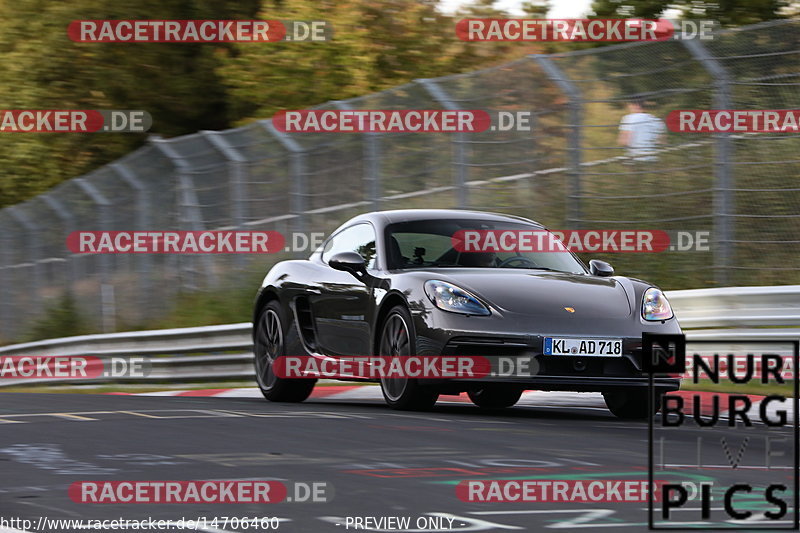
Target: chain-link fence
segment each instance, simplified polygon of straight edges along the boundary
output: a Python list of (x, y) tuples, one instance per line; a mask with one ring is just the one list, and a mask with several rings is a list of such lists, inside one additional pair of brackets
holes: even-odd
[(625, 103), (635, 96), (649, 101), (652, 113), (662, 118), (675, 109), (783, 109), (796, 107), (800, 77), (800, 21), (783, 20), (717, 33), (712, 41), (674, 41), (624, 44), (560, 54), (533, 56), (509, 64), (472, 73), (422, 80), (382, 92), (319, 106), (324, 109), (476, 109), (532, 111), (532, 131), (443, 134), (425, 133), (281, 133), (267, 119), (224, 132), (203, 132), (167, 140), (152, 138), (148, 145), (88, 175), (73, 179), (30, 201), (0, 211), (0, 338), (19, 339), (67, 290), (98, 331), (135, 325), (167, 311), (178, 293), (219, 287), (250, 272), (261, 271), (283, 256), (201, 255), (73, 255), (66, 249), (65, 236), (76, 230), (172, 230), (243, 229), (327, 232), (352, 215), (368, 210), (416, 207), (455, 207), (499, 211), (530, 217), (554, 228), (710, 230), (712, 251), (604, 255), (620, 273), (645, 278), (671, 289), (711, 286), (799, 283), (800, 187), (797, 181), (799, 140), (795, 133), (745, 135), (669, 133), (655, 161), (641, 162), (626, 156), (616, 139)]

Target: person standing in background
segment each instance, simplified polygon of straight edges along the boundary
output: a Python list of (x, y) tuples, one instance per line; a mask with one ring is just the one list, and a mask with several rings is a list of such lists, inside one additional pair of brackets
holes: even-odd
[(620, 121), (618, 143), (627, 148), (627, 155), (635, 161), (657, 161), (656, 152), (658, 145), (662, 143), (666, 128), (664, 122), (657, 117), (644, 111), (644, 104), (641, 99), (636, 98), (627, 103), (628, 113)]

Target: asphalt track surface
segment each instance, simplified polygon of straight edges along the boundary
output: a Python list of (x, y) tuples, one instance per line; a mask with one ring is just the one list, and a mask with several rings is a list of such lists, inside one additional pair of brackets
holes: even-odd
[[(355, 517), (409, 517), (410, 528), (382, 528), (373, 523), (370, 531), (642, 531), (647, 529), (647, 503), (627, 502), (512, 502), (496, 503), (460, 501), (454, 489), (458, 481), (481, 479), (647, 479), (648, 451), (648, 423), (617, 420), (603, 408), (574, 406), (520, 406), (500, 412), (486, 412), (466, 403), (440, 403), (429, 413), (391, 411), (379, 401), (313, 398), (301, 404), (278, 404), (247, 397), (170, 397), (21, 393), (0, 393), (0, 517), (29, 519), (38, 524), (39, 518), (130, 519), (207, 519), (208, 526), (197, 531), (266, 531), (257, 527), (223, 523), (223, 517), (257, 518), (280, 517), (279, 531), (295, 532), (358, 531), (347, 523)], [(708, 468), (683, 479), (715, 482), (711, 521), (700, 521), (697, 501), (673, 514), (671, 526), (758, 525), (752, 522), (725, 522), (720, 490), (734, 482), (749, 481), (757, 490), (735, 500), (739, 506), (753, 510), (755, 520), (763, 510), (776, 510), (758, 491), (770, 483), (788, 484), (789, 515), (769, 525), (791, 526), (793, 475), (791, 456), (775, 457), (772, 469), (757, 468), (765, 462), (765, 435), (789, 439), (784, 448), (791, 450), (794, 427), (768, 428), (758, 423), (751, 428), (673, 428), (667, 435), (667, 464), (696, 462), (699, 435), (710, 443), (702, 464), (726, 465), (718, 439), (727, 436), (731, 454), (753, 469)], [(330, 501), (263, 504), (89, 504), (72, 502), (66, 491), (72, 482), (89, 480), (203, 480), (264, 479), (282, 480), (291, 490), (295, 482), (326, 482)], [(442, 519), (443, 528), (415, 526), (419, 519)], [(668, 475), (656, 470), (656, 479), (676, 480), (681, 474), (673, 468)], [(751, 437), (745, 451), (740, 448), (743, 436)]]

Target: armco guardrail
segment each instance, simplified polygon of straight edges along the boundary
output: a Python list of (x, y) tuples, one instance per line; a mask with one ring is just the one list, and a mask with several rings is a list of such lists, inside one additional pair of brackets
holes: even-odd
[[(251, 323), (232, 324), (185, 328), (74, 336), (0, 347), (0, 356), (48, 355), (53, 356), (94, 356), (98, 357), (127, 356), (147, 356), (152, 364), (151, 372), (146, 377), (126, 378), (120, 381), (152, 382), (187, 381), (210, 381), (226, 379), (254, 379), (251, 331)], [(0, 387), (31, 384), (36, 380), (0, 380)], [(80, 383), (97, 383), (112, 380), (104, 379), (81, 379)], [(46, 383), (67, 382), (72, 380), (47, 379)]]
[(700, 289), (676, 291), (668, 293), (668, 298), (675, 309), (682, 327), (688, 329), (731, 327), (742, 328), (785, 326), (800, 326), (800, 285), (788, 286), (758, 287), (733, 287), (714, 289)]
[[(77, 336), (0, 347), (0, 356), (60, 355), (109, 357), (114, 356), (148, 356), (152, 364), (152, 372), (145, 377), (125, 379), (140, 382), (191, 381), (209, 381), (227, 379), (252, 379), (254, 375), (252, 360), (251, 323)], [(766, 287), (736, 287), (671, 291), (667, 295), (689, 340), (800, 340), (800, 285)], [(20, 385), (24, 380), (0, 380), (0, 386)]]

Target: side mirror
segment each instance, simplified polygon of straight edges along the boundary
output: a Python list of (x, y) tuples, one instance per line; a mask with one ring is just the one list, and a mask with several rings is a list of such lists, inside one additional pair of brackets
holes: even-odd
[(589, 262), (590, 270), (590, 274), (594, 276), (605, 277), (609, 277), (613, 275), (614, 271), (613, 267), (609, 263), (599, 260), (594, 259)]
[(357, 276), (362, 275), (366, 273), (366, 264), (362, 256), (355, 252), (341, 252), (332, 256), (329, 261), (329, 266), (334, 269), (347, 272)]

